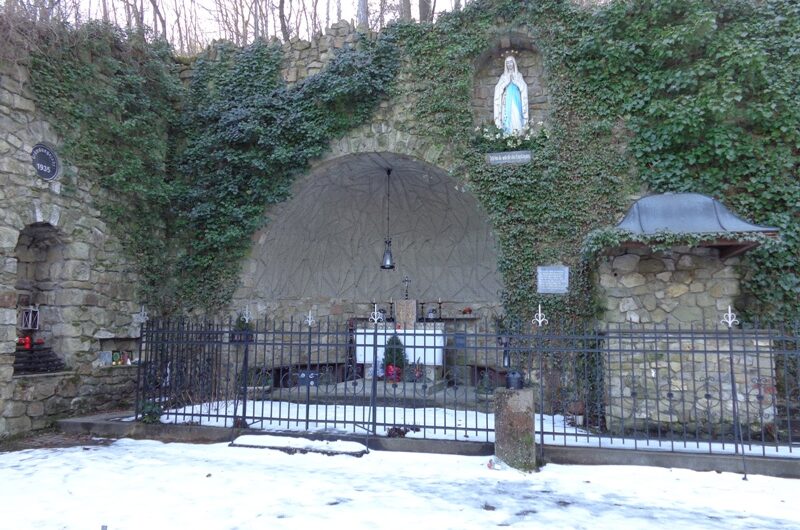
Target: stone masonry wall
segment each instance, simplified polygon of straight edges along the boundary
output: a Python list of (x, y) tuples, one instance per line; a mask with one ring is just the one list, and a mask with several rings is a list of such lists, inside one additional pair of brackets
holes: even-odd
[[(284, 66), (282, 72), (284, 78), (287, 82), (292, 83), (302, 80), (321, 71), (337, 50), (353, 45), (358, 39), (356, 28), (345, 21), (339, 21), (326, 30), (325, 34), (311, 41), (306, 41), (295, 37), (283, 45), (284, 53)], [(370, 32), (369, 36), (374, 37), (374, 33)]]
[(733, 434), (735, 396), (738, 407), (740, 425), (754, 425), (756, 429), (773, 421), (775, 414), (775, 376), (770, 341), (758, 336), (758, 332), (734, 330), (729, 333), (725, 327), (704, 332), (655, 331), (648, 326), (648, 332), (610, 333), (607, 339), (608, 354), (605, 359), (606, 423), (610, 431), (617, 434), (654, 431), (683, 433), (708, 432), (721, 436)]
[(654, 253), (644, 248), (636, 248), (619, 251), (601, 259), (597, 269), (601, 296), (605, 307), (603, 322), (655, 323), (672, 322), (676, 323), (709, 322), (717, 323), (739, 293), (739, 276), (735, 268), (739, 261), (737, 257), (721, 260), (715, 248), (703, 248), (675, 247), (668, 253)]
[[(282, 44), (284, 61), (281, 73), (284, 80), (291, 84), (302, 80), (321, 71), (334, 55), (336, 51), (352, 45), (358, 40), (358, 34), (355, 27), (344, 21), (340, 21), (331, 25), (324, 34), (313, 40), (309, 41), (294, 37), (288, 42)], [(193, 76), (193, 66), (189, 63), (182, 71), (180, 75), (183, 82), (189, 82)], [(207, 59), (213, 61), (217, 59), (217, 50), (213, 45), (204, 53)], [(369, 35), (374, 37), (374, 33), (370, 32)], [(273, 37), (274, 43), (278, 41)]]
[[(96, 184), (85, 178), (61, 156), (66, 169), (60, 179), (50, 182), (40, 179), (32, 168), (30, 153), (36, 143), (47, 142), (59, 149), (60, 141), (53, 128), (38, 112), (34, 102), (28, 70), (24, 60), (15, 64), (0, 64), (0, 231), (0, 437), (44, 426), (54, 418), (104, 407), (106, 402), (130, 401), (131, 373), (114, 372), (111, 383), (93, 367), (103, 340), (136, 338), (139, 332), (131, 317), (140, 308), (135, 296), (136, 276), (124, 258), (120, 244), (111, 234), (96, 205), (102, 193)], [(44, 339), (66, 363), (68, 372), (57, 375), (16, 377), (12, 371), (21, 308), (29, 303), (40, 305), (42, 324), (35, 337)]]
[(719, 323), (739, 292), (738, 258), (720, 259), (715, 248), (674, 247), (671, 251), (655, 253), (643, 247), (613, 252), (601, 260), (598, 267), (600, 292), (605, 305), (604, 322), (610, 323), (605, 346), (609, 352), (604, 361), (607, 425), (611, 431), (619, 433), (652, 429), (674, 429), (678, 431), (711, 428), (719, 434), (730, 434), (733, 423), (734, 384), (742, 423), (770, 422), (775, 413), (772, 397), (763, 390), (775, 381), (770, 342), (734, 329), (730, 334)]
[(10, 435), (48, 427), (57, 419), (74, 415), (133, 408), (135, 394), (136, 366), (115, 366), (94, 369), (90, 374), (66, 373), (19, 376), (14, 379), (14, 388), (10, 398), (5, 401), (4, 416), (6, 432)]

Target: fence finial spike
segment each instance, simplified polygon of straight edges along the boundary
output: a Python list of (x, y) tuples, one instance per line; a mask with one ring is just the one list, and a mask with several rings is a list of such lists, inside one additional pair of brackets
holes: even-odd
[(369, 321), (372, 323), (379, 323), (384, 321), (384, 319), (383, 314), (378, 311), (377, 304), (373, 304), (374, 309), (370, 316)]
[(149, 318), (148, 313), (144, 304), (141, 304), (140, 312), (133, 315), (133, 322), (136, 324), (143, 324), (148, 321)]
[(545, 314), (541, 312), (541, 304), (538, 304), (538, 310), (533, 319), (532, 320), (532, 324), (534, 323), (538, 325), (540, 328), (543, 324), (547, 324), (549, 322), (547, 318), (545, 318)]
[(728, 312), (723, 315), (723, 319), (719, 322), (725, 326), (726, 324), (729, 329), (735, 324), (739, 324), (740, 323), (736, 316), (732, 311), (730, 304), (728, 307)]

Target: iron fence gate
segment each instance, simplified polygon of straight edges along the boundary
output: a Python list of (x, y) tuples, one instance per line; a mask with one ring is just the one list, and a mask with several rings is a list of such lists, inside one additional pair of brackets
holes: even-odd
[(800, 356), (796, 328), (720, 327), (621, 324), (599, 327), (549, 322), (541, 316), (538, 322), (500, 326), (473, 318), (425, 321), (407, 330), (389, 323), (352, 319), (346, 322), (322, 321), (257, 322), (238, 330), (232, 323), (153, 320), (143, 325), (136, 415), (139, 419), (281, 431), (318, 431), (486, 442), (494, 442), (493, 389), (522, 382), (536, 394), (536, 439), (543, 444), (720, 453), (744, 452), (766, 456), (797, 455), (800, 438)]

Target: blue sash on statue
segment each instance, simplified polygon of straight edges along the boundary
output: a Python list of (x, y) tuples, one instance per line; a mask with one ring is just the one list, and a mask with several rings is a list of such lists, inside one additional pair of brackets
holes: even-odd
[(505, 107), (503, 114), (503, 131), (509, 133), (513, 130), (512, 122), (512, 116), (517, 117), (517, 123), (521, 124), (523, 120), (522, 109), (521, 93), (518, 87), (513, 83), (509, 83), (506, 88)]

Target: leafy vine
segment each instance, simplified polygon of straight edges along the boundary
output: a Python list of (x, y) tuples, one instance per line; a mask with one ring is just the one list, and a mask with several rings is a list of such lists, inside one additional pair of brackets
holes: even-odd
[[(112, 28), (92, 24), (51, 35), (31, 64), (37, 100), (59, 128), (69, 159), (103, 188), (121, 192), (106, 207), (146, 281), (147, 295), (165, 307), (219, 308), (229, 299), (252, 233), (263, 223), (264, 206), (286, 199), (292, 179), (338, 135), (370, 120), (378, 101), (397, 95), (412, 98), (415, 126), (459, 161), (456, 172), (481, 202), (498, 236), (507, 311), (525, 317), (538, 306), (580, 318), (594, 315), (591, 254), (614, 242), (614, 234), (595, 230), (614, 225), (634, 196), (644, 192), (691, 191), (711, 195), (753, 222), (780, 228), (781, 242), (762, 245), (742, 261), (750, 314), (777, 319), (800, 318), (800, 182), (797, 178), (800, 146), (800, 8), (794, 0), (618, 0), (587, 8), (561, 0), (476, 0), (460, 12), (444, 15), (434, 25), (402, 23), (387, 28), (377, 40), (362, 39), (358, 46), (342, 51), (322, 72), (290, 87), (280, 79), (280, 49), (261, 42), (240, 50), (220, 45), (216, 60), (198, 60), (192, 86), (185, 92), (176, 78), (176, 65), (164, 44), (144, 42)], [(478, 130), (470, 106), (477, 63), (497, 36), (498, 28), (513, 28), (530, 36), (544, 60), (551, 97), (551, 116), (542, 133), (511, 139)], [(568, 296), (557, 297), (535, 293), (533, 267), (560, 262), (574, 267)], [(518, 166), (489, 166), (484, 162), (487, 150), (530, 148), (532, 163)]]

